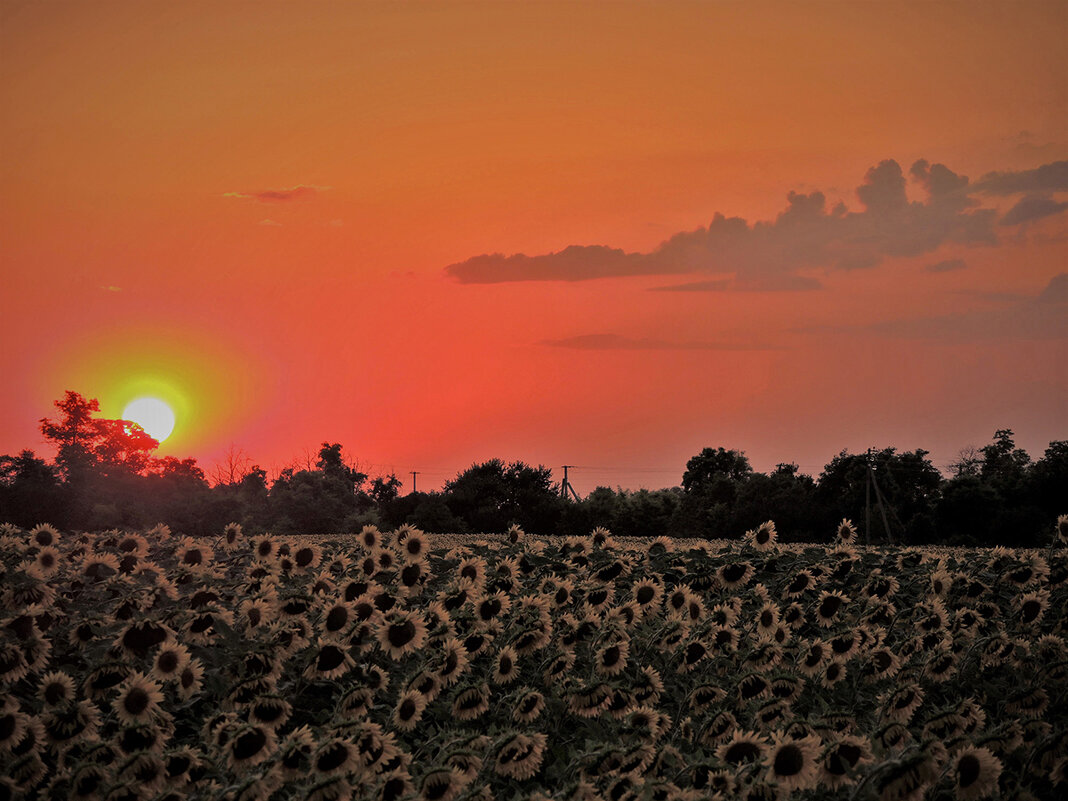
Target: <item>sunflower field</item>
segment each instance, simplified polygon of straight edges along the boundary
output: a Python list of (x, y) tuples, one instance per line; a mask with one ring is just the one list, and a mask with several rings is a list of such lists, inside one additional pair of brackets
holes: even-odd
[(63, 534), (48, 526), (0, 529), (0, 799), (242, 799), (413, 799), (439, 801), (462, 799), (840, 799), (844, 801), (1068, 797), (1068, 517), (1061, 517), (1049, 550), (861, 548), (849, 521), (842, 521), (832, 545), (781, 545), (770, 521), (733, 543), (618, 542), (602, 528), (583, 538), (541, 540), (514, 528), (504, 537), (456, 541), (405, 528), (332, 538), (245, 537), (234, 523), (213, 539), (182, 538), (161, 527), (139, 533)]

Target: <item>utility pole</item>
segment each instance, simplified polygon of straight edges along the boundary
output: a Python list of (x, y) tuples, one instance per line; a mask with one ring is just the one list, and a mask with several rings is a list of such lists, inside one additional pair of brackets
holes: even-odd
[(412, 483), (412, 494), (416, 493), (416, 477), (420, 471), (410, 471), (413, 480)]
[[(866, 525), (870, 531), (870, 494), (873, 487), (876, 495), (876, 501), (883, 523), (888, 542), (892, 544), (894, 540), (887, 518), (884, 499), (875, 476), (875, 472), (872, 463), (872, 449), (868, 448), (866, 461), (868, 477), (868, 484), (866, 490)], [(866, 544), (870, 544), (870, 538), (866, 533)]]
[(570, 465), (563, 465), (564, 474), (561, 486), (561, 497), (565, 499), (568, 497), (569, 492), (576, 502), (580, 500), (579, 497), (573, 487), (570, 483), (568, 477), (568, 469), (576, 466)]

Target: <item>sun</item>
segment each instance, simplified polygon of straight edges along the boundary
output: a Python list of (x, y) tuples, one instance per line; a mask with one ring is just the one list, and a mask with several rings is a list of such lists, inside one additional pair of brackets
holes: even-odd
[(140, 425), (145, 432), (161, 443), (172, 433), (175, 426), (175, 415), (169, 405), (160, 399), (152, 397), (139, 397), (127, 404), (122, 414), (122, 419), (131, 421)]

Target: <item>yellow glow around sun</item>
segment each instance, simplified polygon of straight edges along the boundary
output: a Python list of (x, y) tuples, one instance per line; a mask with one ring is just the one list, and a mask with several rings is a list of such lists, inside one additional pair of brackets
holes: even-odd
[(170, 406), (160, 399), (151, 397), (139, 397), (128, 403), (122, 412), (122, 419), (131, 421), (140, 425), (144, 431), (159, 442), (163, 441), (173, 432), (175, 425), (175, 415)]

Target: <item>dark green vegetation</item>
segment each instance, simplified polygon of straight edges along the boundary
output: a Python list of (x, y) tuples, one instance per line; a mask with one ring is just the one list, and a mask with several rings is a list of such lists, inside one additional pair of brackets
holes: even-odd
[(1011, 430), (997, 430), (991, 444), (961, 457), (944, 478), (922, 449), (900, 453), (892, 448), (836, 455), (817, 478), (799, 473), (796, 465), (782, 464), (769, 474), (755, 472), (742, 451), (706, 448), (689, 460), (678, 488), (632, 491), (599, 487), (582, 500), (563, 499), (549, 468), (492, 460), (463, 470), (439, 492), (399, 494), (403, 485), (394, 475), (372, 478), (344, 457), (340, 443), (323, 443), (318, 455), (287, 469), (271, 482), (265, 471), (238, 454), (207, 477), (194, 459), (155, 458), (157, 443), (132, 423), (97, 419), (98, 404), (70, 391), (57, 405), (58, 420), (41, 420), (43, 435), (56, 446), (57, 456), (50, 464), (30, 451), (0, 458), (0, 518), (27, 527), (46, 522), (67, 529), (144, 528), (161, 522), (184, 534), (209, 535), (234, 519), (250, 532), (301, 534), (353, 532), (368, 524), (391, 528), (406, 524), (437, 532), (504, 532), (512, 523), (538, 534), (582, 535), (601, 525), (620, 535), (727, 538), (774, 518), (784, 541), (821, 542), (842, 517), (857, 521), (862, 540), (870, 543), (1033, 546), (1041, 543), (1050, 521), (1063, 511), (1068, 492), (1068, 441), (1053, 441), (1037, 462), (1015, 445)]
[(0, 528), (0, 798), (274, 801), (345, 799), (705, 801), (711, 799), (878, 801), (1059, 798), (1068, 784), (1067, 518), (1063, 518), (1057, 545), (1046, 550), (853, 547), (849, 525), (827, 546), (779, 546), (770, 523), (747, 533), (743, 543), (689, 548), (666, 538), (624, 548), (605, 531), (549, 543), (514, 529), (494, 542), (461, 546), (406, 528), (388, 535), (370, 527), (345, 539), (256, 537), (247, 541), (235, 524), (215, 538), (173, 538), (169, 532), (62, 534), (49, 527)]

